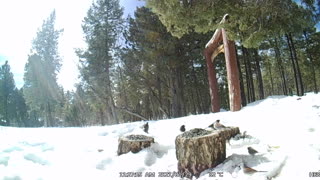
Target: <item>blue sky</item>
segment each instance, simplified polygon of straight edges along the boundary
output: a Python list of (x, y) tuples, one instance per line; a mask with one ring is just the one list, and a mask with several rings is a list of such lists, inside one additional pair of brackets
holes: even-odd
[(4, 55), (3, 57), (0, 53), (0, 65), (4, 63), (2, 62), (5, 62), (5, 58), (6, 59)]

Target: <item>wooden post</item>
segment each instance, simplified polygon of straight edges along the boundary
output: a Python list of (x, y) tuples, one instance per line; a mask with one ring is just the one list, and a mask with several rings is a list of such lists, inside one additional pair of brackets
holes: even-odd
[(214, 112), (219, 112), (220, 110), (220, 104), (218, 90), (218, 86), (216, 77), (216, 73), (214, 65), (212, 61), (211, 60), (211, 55), (207, 53), (205, 53), (205, 56), (207, 65), (207, 69), (209, 85), (210, 94), (211, 102), (211, 111)]
[(218, 91), (218, 87), (215, 68), (213, 61), (212, 63), (212, 53), (213, 55), (215, 49), (218, 47), (220, 41), (221, 43), (222, 39), (222, 36), (221, 29), (217, 29), (212, 37), (209, 42), (208, 42), (204, 51), (205, 59), (206, 59), (208, 76), (209, 86), (211, 101), (211, 108), (212, 112), (219, 112), (220, 110), (220, 104)]
[(233, 41), (228, 40), (227, 35), (225, 29), (222, 29), (222, 35), (225, 52), (226, 67), (227, 71), (228, 85), (229, 92), (230, 110), (233, 111), (237, 111), (241, 109), (241, 98), (240, 83), (239, 79), (238, 68), (236, 59), (235, 44)]
[[(241, 96), (240, 83), (237, 63), (236, 56), (235, 45), (233, 41), (228, 40), (227, 35), (225, 29), (217, 29), (212, 37), (206, 45), (204, 52), (205, 57), (207, 65), (208, 73), (209, 86), (210, 90), (211, 102), (212, 112), (220, 112), (220, 106), (218, 90), (218, 86), (216, 76), (215, 67), (213, 61), (214, 59), (219, 53), (224, 52), (225, 54), (226, 66), (227, 72), (229, 93), (230, 109), (232, 111), (237, 111), (241, 109)], [(226, 14), (221, 21), (220, 24), (227, 22), (229, 18), (228, 14)], [(223, 42), (223, 46), (220, 45), (221, 42)]]

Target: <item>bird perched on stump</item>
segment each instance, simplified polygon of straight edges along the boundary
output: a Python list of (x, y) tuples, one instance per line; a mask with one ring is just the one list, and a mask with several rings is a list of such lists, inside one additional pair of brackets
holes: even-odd
[(185, 132), (186, 128), (185, 130), (185, 125), (182, 125), (180, 128), (181, 133), (182, 132)]
[(251, 155), (254, 155), (259, 152), (251, 147), (246, 148), (248, 149), (248, 153)]
[(214, 123), (211, 124), (207, 127), (210, 128), (214, 130), (215, 130), (214, 125)]
[(226, 127), (224, 125), (220, 123), (220, 120), (216, 120), (216, 122), (214, 124), (214, 129), (221, 129)]
[(147, 133), (148, 133), (149, 128), (148, 121), (147, 123), (143, 125), (143, 131)]

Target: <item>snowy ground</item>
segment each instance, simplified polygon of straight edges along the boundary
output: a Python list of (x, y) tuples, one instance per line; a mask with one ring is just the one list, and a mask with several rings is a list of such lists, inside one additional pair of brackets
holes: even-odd
[[(101, 127), (75, 128), (12, 128), (0, 127), (0, 179), (7, 180), (90, 180), (129, 179), (120, 177), (120, 172), (142, 172), (143, 177), (147, 172), (155, 173), (155, 178), (132, 178), (136, 179), (173, 179), (157, 177), (159, 172), (177, 172), (177, 164), (174, 141), (176, 136), (180, 134), (179, 127), (184, 123), (187, 129), (196, 128), (204, 128), (219, 118), (225, 126), (238, 126), (242, 132), (245, 131), (255, 138), (242, 140), (231, 140), (227, 147), (227, 159), (215, 168), (203, 172), (199, 179), (263, 179), (278, 174), (275, 179), (309, 179), (309, 172), (320, 172), (320, 95), (310, 93), (300, 99), (295, 96), (288, 97), (282, 96), (274, 96), (258, 102), (252, 103), (238, 112), (224, 112), (212, 114), (191, 116), (168, 120), (150, 121), (149, 135), (153, 136), (156, 142), (152, 147), (135, 154), (130, 153), (118, 156), (116, 154), (119, 137), (127, 134), (144, 133), (140, 127), (145, 122), (140, 122)], [(257, 170), (266, 171), (250, 175), (244, 174), (239, 167), (243, 162)], [(247, 150), (248, 145), (254, 148), (260, 152), (255, 156), (249, 156)], [(213, 172), (217, 173), (215, 178), (209, 177)], [(221, 172), (223, 177), (218, 177)]]

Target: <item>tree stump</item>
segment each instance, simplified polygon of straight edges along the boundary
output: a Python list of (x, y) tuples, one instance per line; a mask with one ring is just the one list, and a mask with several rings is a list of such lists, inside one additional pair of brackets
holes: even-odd
[(154, 144), (154, 138), (143, 135), (127, 135), (129, 136), (121, 137), (119, 138), (118, 143), (118, 149), (117, 154), (120, 155), (130, 152), (136, 153), (140, 151), (144, 148), (149, 147), (153, 142)]
[(175, 141), (176, 149), (176, 155), (178, 162), (178, 171), (183, 177), (192, 178), (193, 175), (198, 178), (203, 171), (207, 169), (212, 168), (221, 163), (226, 159), (226, 140), (240, 133), (239, 128), (237, 127), (230, 127), (219, 130), (211, 131), (196, 128), (186, 132), (177, 136)]

